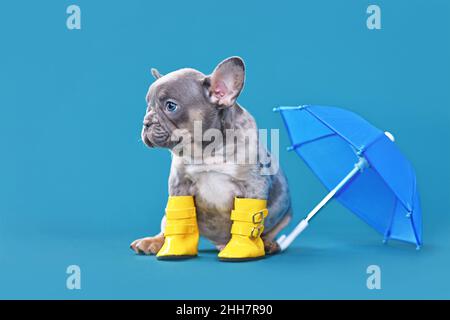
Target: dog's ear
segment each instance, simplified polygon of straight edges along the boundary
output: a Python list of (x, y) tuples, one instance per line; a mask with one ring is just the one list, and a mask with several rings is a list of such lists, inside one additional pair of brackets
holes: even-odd
[(245, 68), (243, 60), (239, 57), (231, 57), (221, 62), (215, 69), (213, 73), (205, 79), (205, 84), (207, 88), (210, 101), (220, 107), (232, 107), (243, 88), (245, 76)]
[(151, 73), (154, 78), (157, 79), (161, 78), (162, 76), (158, 70), (154, 68), (151, 68)]

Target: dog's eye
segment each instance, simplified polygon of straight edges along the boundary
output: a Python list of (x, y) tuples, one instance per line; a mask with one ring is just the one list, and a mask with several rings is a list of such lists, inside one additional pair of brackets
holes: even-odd
[(173, 112), (177, 110), (178, 106), (175, 102), (171, 101), (167, 101), (165, 105), (166, 105), (166, 110), (170, 112)]

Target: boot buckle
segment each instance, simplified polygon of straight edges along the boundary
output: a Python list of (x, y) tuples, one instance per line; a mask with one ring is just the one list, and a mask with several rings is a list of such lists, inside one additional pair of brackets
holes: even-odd
[(259, 225), (257, 226), (252, 228), (251, 232), (250, 233), (250, 237), (254, 238), (258, 238), (262, 233), (264, 229), (264, 227), (263, 225)]
[(255, 224), (259, 224), (263, 222), (264, 220), (264, 212), (262, 211), (260, 211), (256, 213), (252, 216), (252, 222)]

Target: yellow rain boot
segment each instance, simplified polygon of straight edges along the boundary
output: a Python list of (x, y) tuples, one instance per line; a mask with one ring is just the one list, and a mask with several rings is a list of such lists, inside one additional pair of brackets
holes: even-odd
[(264, 229), (264, 218), (268, 216), (267, 204), (266, 200), (242, 198), (235, 198), (235, 202), (234, 209), (231, 214), (231, 219), (233, 222), (231, 230), (231, 239), (218, 256), (220, 261), (244, 261), (257, 259), (265, 256), (264, 245), (262, 239), (260, 237)]
[(164, 232), (165, 240), (164, 244), (157, 254), (157, 259), (162, 260), (180, 259), (193, 257), (197, 256), (198, 250), (199, 234), (196, 217), (196, 210), (193, 197), (191, 196), (170, 196), (166, 208), (166, 224)]

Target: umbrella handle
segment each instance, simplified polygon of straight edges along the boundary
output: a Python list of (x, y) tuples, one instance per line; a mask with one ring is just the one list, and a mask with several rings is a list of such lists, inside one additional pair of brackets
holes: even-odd
[(368, 162), (362, 157), (360, 157), (358, 162), (355, 164), (353, 169), (347, 174), (345, 178), (340, 181), (335, 187), (335, 188), (328, 193), (315, 207), (307, 216), (306, 218), (301, 221), (289, 235), (283, 235), (276, 241), (280, 247), (281, 251), (283, 251), (294, 241), (297, 236), (307, 228), (311, 219), (332, 199), (357, 173), (361, 171), (368, 166)]
[(295, 239), (295, 238), (307, 228), (309, 224), (307, 220), (303, 219), (287, 237), (284, 233), (279, 239), (278, 237), (277, 242), (280, 247), (281, 251), (284, 251)]

